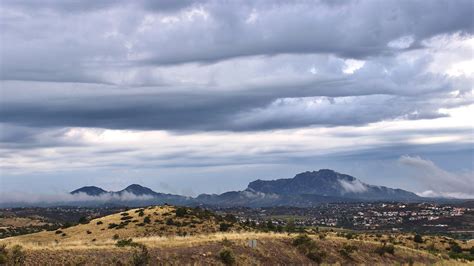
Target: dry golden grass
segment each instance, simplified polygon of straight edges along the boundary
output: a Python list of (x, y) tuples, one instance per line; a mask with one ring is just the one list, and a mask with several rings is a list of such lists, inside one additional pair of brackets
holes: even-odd
[[(220, 264), (218, 254), (225, 240), (230, 243), (239, 265), (258, 265), (267, 262), (273, 264), (309, 264), (313, 262), (291, 245), (293, 238), (298, 234), (250, 232), (237, 225), (233, 226), (231, 232), (219, 232), (219, 220), (213, 216), (200, 219), (194, 214), (183, 217), (176, 217), (176, 208), (171, 206), (155, 206), (150, 208), (135, 209), (95, 219), (86, 224), (82, 224), (61, 230), (59, 234), (53, 231), (47, 231), (0, 240), (0, 244), (5, 243), (9, 247), (19, 244), (28, 252), (28, 264), (50, 264), (54, 261), (61, 265), (78, 258), (87, 261), (86, 265), (105, 265), (114, 264), (113, 257), (125, 262), (130, 257), (134, 249), (129, 247), (117, 247), (115, 234), (121, 239), (132, 238), (134, 242), (144, 245), (149, 249), (153, 262), (157, 264), (165, 263), (178, 264)], [(447, 260), (446, 249), (452, 238), (424, 236), (424, 244), (418, 244), (413, 241), (413, 235), (403, 234), (356, 234), (355, 239), (347, 239), (335, 232), (325, 232), (326, 238), (321, 240), (317, 235), (312, 237), (321, 251), (325, 253), (324, 262), (332, 264), (406, 264), (410, 263), (450, 265), (466, 263), (461, 261)], [(395, 244), (395, 254), (379, 255), (373, 251), (384, 242)], [(359, 249), (348, 258), (340, 254), (345, 244), (355, 246)], [(130, 220), (138, 220), (138, 222), (132, 222), (120, 229), (109, 228), (109, 224), (120, 224), (125, 216), (130, 216)], [(256, 250), (249, 248), (246, 242), (251, 239), (259, 240)], [(185, 226), (166, 225), (164, 221), (170, 217), (176, 222), (185, 224)], [(435, 254), (428, 252), (428, 245), (436, 248), (441, 253)], [(465, 249), (471, 247), (474, 242), (458, 243)], [(144, 217), (149, 217), (151, 223), (140, 226), (136, 224), (143, 223)], [(139, 214), (142, 209), (143, 215)]]
[[(184, 235), (188, 236), (199, 235), (196, 239), (202, 238), (205, 235), (215, 239), (218, 235), (220, 222), (213, 216), (201, 219), (193, 215), (188, 215), (185, 217), (177, 217), (175, 214), (176, 208), (172, 206), (151, 206), (153, 207), (132, 209), (125, 212), (110, 215), (95, 219), (86, 224), (80, 224), (75, 226), (54, 231), (44, 231), (36, 233), (3, 239), (0, 242), (20, 244), (26, 247), (35, 249), (42, 248), (102, 248), (112, 246), (118, 239), (133, 238), (138, 241), (159, 242), (168, 243), (189, 241), (190, 237), (179, 237)], [(125, 221), (123, 217), (132, 217), (128, 219), (129, 223), (121, 228), (119, 227), (110, 228), (111, 224), (119, 225)], [(176, 223), (182, 224), (182, 226), (166, 225), (167, 219), (171, 219)], [(236, 224), (230, 229), (236, 231), (241, 231), (241, 227)], [(144, 223), (145, 216), (149, 218), (150, 223)], [(143, 211), (143, 215), (139, 214)]]
[(16, 217), (3, 217), (1, 218), (0, 219), (0, 228), (5, 228), (12, 227), (16, 228), (18, 227), (39, 226), (40, 226), (48, 224), (39, 219), (30, 218)]

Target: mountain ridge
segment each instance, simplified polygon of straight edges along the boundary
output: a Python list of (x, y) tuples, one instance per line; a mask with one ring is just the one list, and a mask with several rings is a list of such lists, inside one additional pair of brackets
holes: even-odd
[(317, 171), (308, 171), (297, 174), (292, 178), (265, 180), (258, 179), (249, 183), (246, 189), (241, 191), (230, 191), (219, 194), (201, 194), (194, 198), (178, 195), (155, 192), (151, 189), (137, 184), (133, 184), (119, 191), (106, 191), (100, 188), (92, 186), (82, 187), (71, 192), (71, 194), (84, 193), (92, 197), (104, 195), (117, 196), (132, 195), (138, 197), (148, 197), (150, 201), (165, 203), (191, 205), (209, 205), (230, 207), (235, 206), (261, 207), (268, 206), (292, 206), (301, 207), (312, 206), (320, 203), (366, 201), (418, 201), (424, 199), (414, 193), (401, 189), (367, 184), (350, 175), (342, 174), (330, 169), (321, 169)]

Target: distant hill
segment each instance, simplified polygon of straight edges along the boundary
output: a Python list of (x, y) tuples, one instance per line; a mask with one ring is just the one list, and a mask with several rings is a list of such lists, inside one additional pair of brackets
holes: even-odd
[(108, 193), (108, 192), (104, 190), (101, 188), (94, 186), (84, 186), (84, 187), (77, 189), (71, 192), (71, 194), (76, 194), (83, 193), (90, 196), (97, 196)]
[(130, 205), (139, 205), (167, 203), (185, 205), (207, 205), (228, 207), (233, 206), (247, 206), (251, 207), (274, 206), (288, 206), (305, 207), (323, 203), (340, 202), (373, 201), (420, 201), (424, 199), (411, 192), (400, 189), (395, 189), (382, 186), (369, 185), (351, 176), (327, 169), (315, 171), (299, 173), (294, 178), (271, 180), (257, 180), (249, 183), (247, 188), (242, 191), (232, 191), (221, 194), (202, 194), (195, 198), (155, 192), (151, 189), (137, 184), (133, 184), (120, 191), (106, 191), (100, 188), (88, 186), (72, 191), (71, 194), (83, 193), (92, 197), (101, 196), (110, 196), (111, 199), (118, 198)]
[(73, 204), (86, 205), (94, 205), (94, 197), (100, 198), (101, 202), (106, 204), (113, 204), (118, 202), (130, 206), (142, 206), (154, 204), (172, 203), (173, 204), (185, 205), (189, 203), (189, 197), (183, 196), (156, 192), (149, 188), (137, 184), (133, 184), (120, 191), (107, 191), (101, 188), (93, 186), (86, 186), (75, 190), (69, 193), (76, 196), (81, 193), (92, 197), (89, 201), (76, 202)]
[(371, 201), (418, 201), (423, 199), (415, 194), (401, 189), (394, 189), (381, 186), (368, 185), (349, 175), (339, 173), (332, 170), (324, 169), (317, 171), (298, 173), (294, 178), (265, 181), (261, 180), (250, 182), (246, 190), (242, 191), (227, 192), (219, 195), (211, 195), (205, 194), (201, 195), (196, 198), (197, 202), (213, 205), (217, 205), (230, 206), (234, 205), (251, 206), (298, 206), (302, 207), (307, 206), (311, 206), (320, 203), (336, 202)]

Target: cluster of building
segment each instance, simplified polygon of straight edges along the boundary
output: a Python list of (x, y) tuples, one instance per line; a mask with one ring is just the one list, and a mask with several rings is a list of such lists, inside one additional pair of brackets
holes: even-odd
[(295, 225), (306, 226), (320, 226), (341, 227), (366, 230), (388, 229), (396, 231), (416, 227), (448, 227), (454, 218), (463, 216), (467, 212), (474, 212), (474, 209), (463, 207), (458, 207), (451, 205), (442, 205), (434, 203), (336, 203), (332, 204), (324, 204), (316, 207), (308, 208), (296, 208), (288, 207), (248, 209), (244, 208), (232, 210), (233, 214), (242, 220), (249, 220), (257, 224), (268, 223), (269, 219), (274, 225), (285, 225), (289, 220), (293, 221)]

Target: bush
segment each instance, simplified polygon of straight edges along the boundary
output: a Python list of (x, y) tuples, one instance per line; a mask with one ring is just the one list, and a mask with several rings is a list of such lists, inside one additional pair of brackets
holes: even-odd
[(417, 234), (414, 236), (414, 237), (413, 241), (417, 243), (423, 243), (423, 239), (421, 235)]
[(292, 244), (297, 247), (297, 249), (307, 257), (315, 262), (319, 264), (322, 263), (323, 258), (327, 255), (326, 254), (325, 252), (319, 250), (318, 246), (316, 244), (310, 237), (305, 234), (300, 234), (293, 240)]
[(120, 218), (122, 219), (120, 220), (130, 220), (134, 218), (131, 216), (124, 216)]
[(227, 265), (231, 265), (235, 263), (235, 258), (232, 251), (231, 250), (227, 248), (223, 248), (219, 253), (219, 257), (223, 263)]
[(453, 259), (459, 259), (463, 260), (474, 261), (474, 255), (469, 254), (465, 253), (456, 253), (450, 252), (449, 255), (450, 258)]
[(99, 221), (95, 224), (100, 225), (104, 224), (103, 223), (102, 221)]
[(359, 249), (355, 246), (347, 244), (344, 244), (342, 248), (339, 252), (342, 256), (350, 259), (353, 252), (358, 250)]
[(6, 246), (7, 245), (4, 244), (0, 245), (0, 265), (6, 264), (7, 262), (7, 253)]
[(235, 223), (237, 222), (237, 218), (234, 215), (230, 214), (226, 214), (224, 218), (224, 220), (229, 222), (231, 223)]
[(169, 217), (166, 221), (166, 225), (173, 226), (171, 225), (175, 225), (174, 221), (170, 218)]
[(61, 234), (64, 232), (60, 230), (58, 230), (54, 232), (56, 233), (54, 234)]
[(232, 242), (225, 237), (222, 241), (221, 244), (226, 247), (230, 247), (232, 244)]
[(176, 217), (183, 217), (187, 215), (187, 209), (183, 207), (180, 207), (176, 209), (176, 214), (175, 212)]
[(131, 264), (137, 266), (147, 265), (149, 264), (150, 256), (147, 248), (145, 247), (147, 246), (142, 245), (139, 250), (135, 251), (134, 252), (132, 257)]
[(135, 242), (133, 242), (132, 238), (128, 238), (130, 239), (126, 239), (118, 240), (115, 245), (118, 247), (123, 247), (128, 246), (135, 247), (140, 246), (140, 244)]
[(25, 260), (26, 256), (25, 253), (20, 245), (17, 245), (13, 246), (10, 252), (10, 264), (15, 265), (24, 265)]
[(219, 230), (223, 232), (224, 232), (228, 231), (231, 226), (233, 225), (225, 223), (220, 223)]
[(109, 223), (108, 228), (108, 229), (112, 229), (120, 225), (113, 223)]
[(88, 224), (89, 222), (87, 218), (88, 217), (80, 217), (80, 220), (79, 218), (78, 223), (83, 224)]
[(450, 249), (452, 253), (462, 253), (462, 249), (456, 242), (452, 242), (450, 246)]
[(119, 235), (117, 234), (116, 233), (113, 237), (114, 240), (118, 240), (119, 239)]
[(147, 224), (151, 223), (151, 220), (149, 216), (147, 216), (146, 218), (145, 216), (143, 223)]
[(300, 234), (302, 235), (299, 235), (294, 239), (292, 243), (294, 246), (298, 246), (308, 244), (312, 242), (313, 241), (309, 236), (305, 234)]
[(393, 245), (389, 245), (383, 244), (382, 246), (378, 247), (373, 251), (381, 256), (382, 256), (386, 253), (392, 254), (393, 256), (395, 248)]
[(354, 238), (354, 234), (352, 233), (347, 233), (346, 235), (345, 233), (345, 238), (349, 240)]

